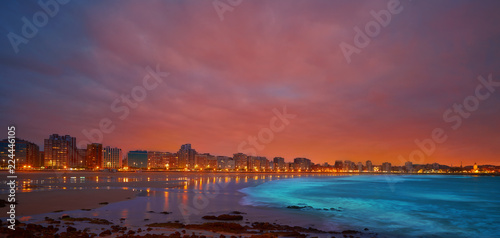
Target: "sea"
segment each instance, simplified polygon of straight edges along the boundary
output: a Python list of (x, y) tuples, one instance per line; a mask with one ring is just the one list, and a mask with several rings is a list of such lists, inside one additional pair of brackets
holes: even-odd
[(242, 205), (261, 207), (269, 207), (287, 210), (294, 209), (308, 215), (313, 215), (324, 221), (325, 225), (333, 229), (341, 227), (375, 232), (382, 237), (500, 237), (500, 177), (488, 176), (422, 175), (356, 175), (352, 176), (322, 177), (305, 177), (270, 181), (256, 186), (244, 188), (239, 191), (246, 195), (241, 201)]

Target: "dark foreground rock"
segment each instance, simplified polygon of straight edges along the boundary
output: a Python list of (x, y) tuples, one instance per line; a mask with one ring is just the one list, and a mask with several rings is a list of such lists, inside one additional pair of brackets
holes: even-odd
[(208, 220), (213, 220), (228, 221), (232, 221), (243, 220), (243, 216), (239, 215), (238, 215), (222, 214), (224, 215), (214, 216), (204, 216), (201, 218)]

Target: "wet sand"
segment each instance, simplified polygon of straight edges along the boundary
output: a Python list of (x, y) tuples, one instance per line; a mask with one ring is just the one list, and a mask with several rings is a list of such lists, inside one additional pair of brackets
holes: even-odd
[[(26, 216), (52, 212), (57, 211), (67, 211), (83, 209), (94, 209), (106, 205), (101, 203), (112, 203), (134, 198), (137, 192), (130, 190), (125, 190), (115, 189), (109, 190), (98, 189), (94, 190), (62, 190), (30, 192), (24, 192), (16, 194), (16, 200), (18, 204), (16, 206), (16, 216)], [(0, 209), (0, 213), (5, 214), (8, 210), (7, 206)]]

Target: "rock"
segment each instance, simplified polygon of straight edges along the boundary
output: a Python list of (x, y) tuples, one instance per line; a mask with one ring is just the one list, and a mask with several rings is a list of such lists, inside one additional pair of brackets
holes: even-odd
[[(287, 206), (287, 208), (292, 209), (305, 209), (305, 208), (309, 209), (313, 209), (313, 207), (309, 206), (301, 206), (293, 205), (291, 206)], [(319, 210), (321, 209), (316, 209)]]
[(231, 214), (246, 214), (246, 213), (238, 211), (235, 211), (231, 212)]
[(110, 230), (106, 230), (102, 232), (98, 235), (101, 237), (108, 236), (112, 235), (112, 232)]
[(213, 220), (233, 221), (236, 220), (243, 220), (243, 216), (239, 215), (222, 214), (224, 215), (214, 216), (203, 216), (202, 219)]
[(341, 234), (355, 234), (360, 233), (360, 232), (353, 230), (345, 230), (341, 232), (343, 233)]

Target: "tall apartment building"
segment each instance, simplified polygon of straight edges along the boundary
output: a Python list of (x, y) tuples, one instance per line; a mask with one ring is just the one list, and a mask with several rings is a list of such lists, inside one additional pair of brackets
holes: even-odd
[(413, 173), (413, 163), (411, 161), (407, 161), (405, 164), (406, 172), (411, 173)]
[(178, 163), (178, 167), (183, 168), (194, 168), (195, 164), (195, 158), (196, 152), (195, 150), (191, 148), (191, 144), (183, 144), (178, 152), (178, 156), (179, 160)]
[(363, 170), (363, 166), (362, 162), (358, 162), (357, 164), (357, 168), (359, 172), (362, 172)]
[[(43, 166), (44, 166), (45, 154), (45, 152), (43, 151), (39, 151), (39, 161), (40, 167)], [(35, 167), (37, 167), (36, 165)]]
[(246, 170), (248, 167), (248, 156), (242, 153), (238, 153), (233, 155), (233, 159), (235, 162), (235, 169), (238, 170)]
[(211, 154), (206, 153), (202, 153), (204, 154), (196, 154), (195, 157), (194, 169), (203, 169), (207, 167), (208, 166), (208, 162), (209, 156)]
[(274, 159), (273, 157), (273, 162), (275, 166), (274, 169), (274, 170), (278, 170), (283, 171), (285, 170), (285, 162), (284, 158), (280, 157), (275, 157)]
[(165, 161), (167, 169), (168, 168), (177, 168), (179, 163), (178, 162), (178, 154), (176, 153), (168, 153)]
[(391, 163), (387, 162), (384, 162), (382, 165), (382, 171), (385, 172), (391, 172)]
[(234, 169), (234, 161), (231, 157), (225, 156), (218, 156), (216, 157), (217, 161), (217, 169), (221, 170), (228, 169)]
[(127, 155), (127, 159), (128, 167), (132, 168), (136, 168), (143, 169), (147, 168), (148, 164), (148, 152), (146, 151), (142, 151), (138, 150), (136, 151), (129, 151)]
[(247, 167), (248, 171), (258, 171), (260, 167), (260, 161), (257, 156), (248, 156), (247, 163)]
[(209, 169), (217, 169), (217, 157), (213, 155), (208, 154), (207, 159), (207, 166), (205, 166)]
[(343, 161), (341, 160), (336, 160), (334, 166), (337, 170), (338, 171), (342, 170), (343, 168)]
[(107, 146), (103, 148), (103, 159), (102, 157), (103, 162), (102, 167), (105, 168), (118, 169), (122, 167), (122, 156), (123, 158), (122, 150), (119, 148)]
[(85, 168), (86, 167), (87, 155), (87, 148), (85, 148), (81, 149), (77, 148), (77, 157), (78, 163), (77, 167), (81, 168)]
[(265, 157), (258, 157), (260, 161), (260, 169), (258, 170), (263, 171), (268, 171), (272, 168), (271, 167), (269, 160)]
[(45, 154), (44, 167), (55, 168), (76, 167), (78, 163), (76, 143), (76, 138), (72, 137), (68, 135), (63, 136), (59, 136), (58, 134), (49, 135), (49, 139), (44, 139), (44, 150)]
[[(20, 168), (24, 166), (35, 167), (39, 167), (43, 166), (42, 162), (39, 155), (39, 146), (31, 142), (27, 141), (17, 138), (15, 144), (15, 153), (14, 151), (16, 162), (16, 166)], [(0, 141), (0, 162), (2, 167), (6, 167), (9, 159), (8, 155), (9, 155), (10, 144), (7, 139), (3, 139), (5, 140)]]
[(374, 170), (372, 162), (369, 160), (367, 160), (366, 163), (366, 167), (368, 172), (373, 172)]
[(86, 161), (86, 167), (92, 169), (96, 169), (103, 168), (103, 148), (102, 144), (97, 143), (87, 144)]
[(170, 158), (172, 157), (172, 153), (168, 152), (150, 151), (147, 152), (148, 156), (148, 168), (162, 169), (166, 169), (168, 166), (170, 169)]
[(306, 158), (295, 158), (294, 161), (294, 167), (296, 170), (307, 171), (311, 169), (311, 160), (310, 160)]

